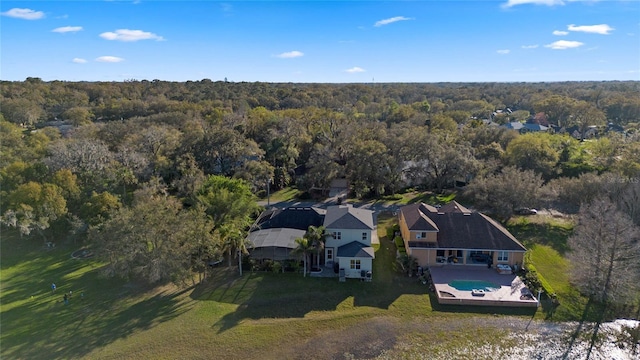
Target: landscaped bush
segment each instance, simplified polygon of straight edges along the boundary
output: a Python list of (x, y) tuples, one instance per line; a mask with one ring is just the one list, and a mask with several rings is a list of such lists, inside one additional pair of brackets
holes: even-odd
[(399, 226), (398, 224), (394, 224), (393, 226), (387, 228), (386, 231), (386, 235), (388, 239), (394, 239), (397, 232), (398, 233), (400, 230)]
[(271, 266), (271, 271), (275, 273), (278, 273), (282, 271), (282, 264), (279, 262), (273, 262)]
[(405, 246), (402, 237), (398, 236), (397, 235), (394, 239), (394, 243), (395, 243), (397, 249), (399, 250), (401, 248), (405, 248)]
[(552, 300), (557, 302), (557, 295), (551, 286), (545, 278), (538, 272), (533, 264), (527, 263), (525, 267), (526, 271), (525, 277), (524, 281), (531, 290), (540, 289)]
[(397, 249), (398, 256), (405, 255), (407, 254), (406, 250), (402, 237), (398, 236), (397, 235), (394, 239), (394, 243)]

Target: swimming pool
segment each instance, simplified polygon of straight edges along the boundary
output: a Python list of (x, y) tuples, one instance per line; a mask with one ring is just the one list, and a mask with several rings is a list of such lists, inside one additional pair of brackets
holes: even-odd
[(487, 281), (475, 280), (452, 280), (448, 285), (458, 290), (463, 291), (470, 291), (474, 289), (481, 289), (486, 292), (497, 291), (501, 287), (493, 283)]

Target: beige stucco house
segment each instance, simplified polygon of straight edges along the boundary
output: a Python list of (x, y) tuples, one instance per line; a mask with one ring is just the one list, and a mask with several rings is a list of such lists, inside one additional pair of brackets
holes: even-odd
[(408, 255), (413, 256), (421, 267), (435, 266), (447, 264), (489, 266), (502, 268), (505, 264), (514, 267), (522, 266), (526, 249), (509, 231), (496, 221), (481, 213), (472, 211), (454, 201), (439, 208), (422, 203), (411, 204), (400, 208), (398, 213), (400, 230)]

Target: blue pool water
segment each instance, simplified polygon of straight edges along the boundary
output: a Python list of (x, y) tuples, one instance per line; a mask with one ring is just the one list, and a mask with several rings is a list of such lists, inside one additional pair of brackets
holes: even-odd
[(458, 290), (463, 291), (470, 291), (474, 289), (481, 289), (487, 292), (499, 290), (500, 286), (490, 282), (477, 280), (452, 280), (448, 285)]

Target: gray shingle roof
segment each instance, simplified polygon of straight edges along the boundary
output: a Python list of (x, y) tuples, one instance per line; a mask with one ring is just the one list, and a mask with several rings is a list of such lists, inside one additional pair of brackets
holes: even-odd
[(355, 208), (351, 205), (339, 205), (328, 207), (324, 220), (324, 224), (325, 228), (338, 229), (368, 229), (373, 230), (375, 227), (373, 221), (373, 211), (367, 210), (368, 209)]
[(428, 205), (419, 203), (413, 204), (401, 207), (400, 209), (410, 231), (411, 230), (438, 231), (437, 225), (429, 218), (424, 214), (432, 211), (437, 212), (436, 208)]
[(466, 211), (462, 211), (461, 206), (457, 203), (451, 206), (443, 206), (440, 210), (425, 204), (412, 204), (400, 208), (410, 230), (438, 231), (437, 242), (439, 248), (492, 250), (526, 251), (525, 247), (505, 228), (499, 223), (485, 215), (477, 212), (472, 212), (463, 207)]
[(363, 244), (357, 241), (354, 241), (339, 247), (337, 251), (337, 257), (367, 258), (375, 258), (373, 247)]

